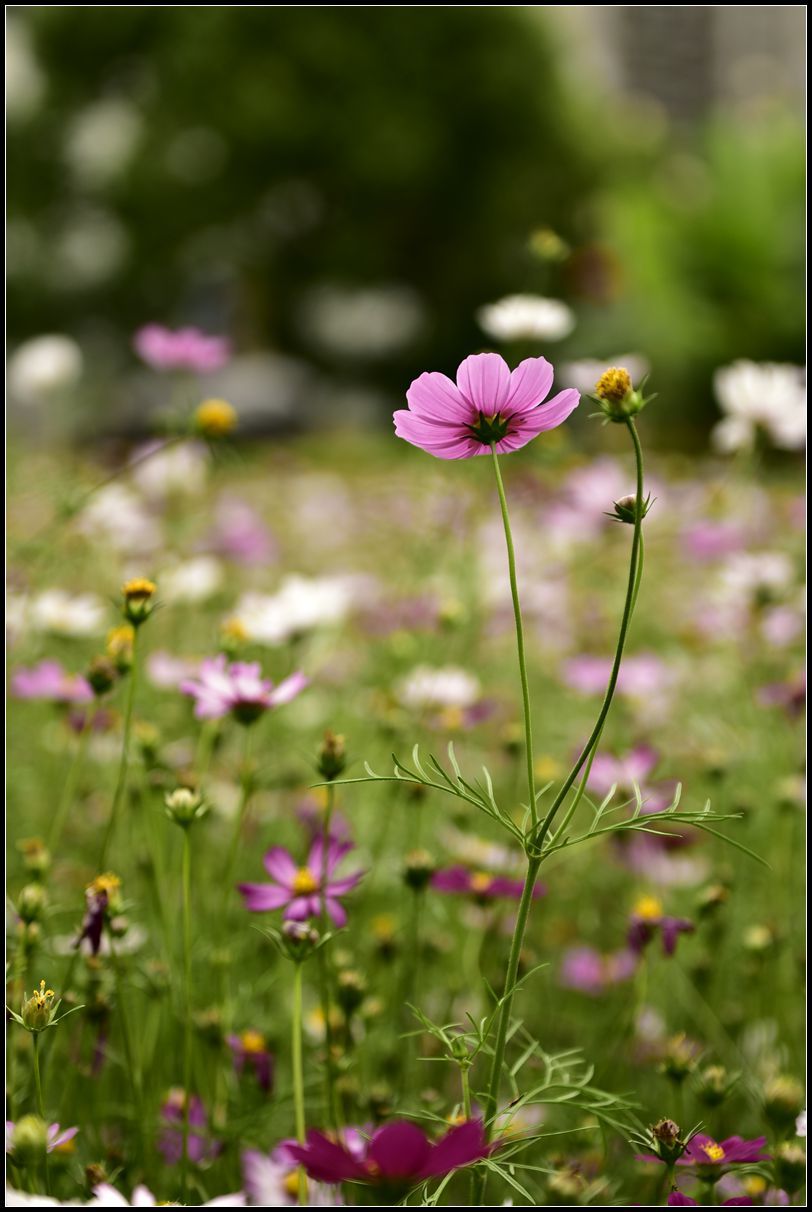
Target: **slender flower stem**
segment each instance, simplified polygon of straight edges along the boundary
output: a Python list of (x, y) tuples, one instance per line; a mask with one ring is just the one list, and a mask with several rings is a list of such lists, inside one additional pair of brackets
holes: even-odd
[(250, 763), (252, 732), (252, 726), (246, 726), (244, 732), (241, 780), (241, 794), (233, 832), (227, 855), (222, 893), (221, 916), (226, 913), (232, 888), (238, 852), (253, 790), (253, 779)]
[(639, 587), (638, 571), (642, 538), (643, 496), (643, 466), (642, 451), (633, 418), (627, 418), (625, 422), (634, 444), (636, 463), (636, 503), (634, 529), (630, 560), (628, 584), (615, 655), (608, 685), (598, 717), (592, 732), (545, 818), (532, 837), (533, 848), (540, 849), (560, 807), (601, 734), (614, 696), (627, 634)]
[(142, 1084), (140, 1067), (136, 1063), (135, 1052), (125, 1002), (124, 987), (120, 959), (110, 938), (111, 958), (115, 981), (117, 1007), (121, 1028), (125, 1059), (130, 1079), (135, 1116), (138, 1159), (142, 1163), (144, 1152), (144, 1133), (145, 1123), (143, 1110)]
[(462, 1092), (462, 1096), (463, 1114), (466, 1121), (471, 1120), (472, 1111), (469, 1072), (469, 1067), (467, 1063), (460, 1066), (460, 1072)]
[(89, 737), (91, 733), (95, 707), (91, 704), (87, 709), (65, 779), (57, 808), (52, 820), (47, 842), (48, 848), (52, 854), (57, 850), (68, 814), (73, 803), (77, 786), (85, 760)]
[[(642, 451), (633, 419), (628, 417), (625, 422), (632, 438), (636, 460), (636, 510), (627, 589), (615, 656), (605, 697), (592, 733), (540, 826), (535, 823), (527, 839), (528, 867), (515, 925), (503, 991), (498, 1010), (497, 1032), (487, 1094), (484, 1105), (485, 1134), (490, 1139), (497, 1107), (506, 1045), (522, 947), (537, 874), (543, 858), (542, 845), (555, 816), (578, 775), (600, 739), (615, 690), (628, 629), (639, 588), (639, 562), (642, 533), (643, 501), (643, 470)], [(472, 1203), (482, 1204), (488, 1173), (474, 1176)], [(523, 646), (519, 641), (520, 628), (517, 608), (517, 644), (520, 655), (520, 667), (524, 669)], [(503, 491), (501, 497), (507, 537), (509, 533)], [(509, 563), (513, 572), (512, 543), (508, 541)], [(524, 718), (529, 724), (529, 715), (527, 710)], [(514, 589), (515, 573), (510, 580)], [(514, 592), (514, 605), (519, 600)]]
[(133, 632), (132, 661), (130, 672), (125, 711), (121, 753), (114, 796), (98, 863), (98, 871), (104, 870), (110, 845), (115, 829), (127, 782), (130, 739), (137, 682), (138, 660), (138, 645), (139, 627), (134, 627)]
[(183, 1052), (183, 1071), (184, 1103), (182, 1133), (181, 1178), (181, 1202), (186, 1202), (188, 1175), (191, 1086), (192, 1038), (192, 1011), (191, 1007), (192, 973), (191, 963), (192, 949), (191, 916), (191, 851), (190, 832), (188, 827), (183, 829), (182, 875), (182, 910), (184, 997)]
[[(292, 1071), (296, 1138), (300, 1145), (305, 1143), (305, 1112), (302, 1037), (302, 1023), (303, 1011), (302, 1002), (303, 964), (295, 961), (294, 966), (292, 1022), (291, 1031), (291, 1041)], [(306, 1182), (303, 1170), (299, 1168), (298, 1203), (305, 1207), (307, 1198)]]
[(495, 445), (491, 444), (491, 448), (495, 475), (504, 529), (508, 560), (509, 578), (514, 614), (517, 650), (523, 702), (529, 807), (533, 825), (537, 825), (537, 813), (531, 708), (525, 651), (523, 623), (520, 604), (516, 571), (515, 553), (505, 492)]
[[(339, 1129), (341, 1116), (335, 1085), (335, 1069), (333, 1053), (333, 1035), (331, 1018), (330, 965), (326, 947), (320, 947), (317, 952), (321, 1008), (325, 1033), (325, 1089), (327, 1118), (335, 1132)], [(331, 781), (326, 788), (326, 802), (322, 825), (322, 847), (320, 881), (320, 928), (323, 936), (330, 930), (330, 924), (327, 909), (328, 860), (331, 835), (330, 825), (335, 804), (335, 787)]]
[[(36, 1093), (38, 1114), (43, 1123), (47, 1124), (45, 1113), (41, 1078), (39, 1054), (39, 1032), (32, 1032), (33, 1054), (33, 1064), (34, 1080)], [(50, 1196), (51, 1192), (47, 1149), (43, 1162), (46, 1194)]]

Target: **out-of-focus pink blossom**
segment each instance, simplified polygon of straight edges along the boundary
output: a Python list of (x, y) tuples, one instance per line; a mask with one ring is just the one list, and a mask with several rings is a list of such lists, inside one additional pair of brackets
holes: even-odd
[(60, 703), (84, 703), (92, 701), (94, 696), (91, 687), (84, 677), (67, 673), (59, 662), (44, 659), (34, 667), (17, 669), (12, 678), (11, 689), (15, 697), (23, 699), (44, 700)]
[(225, 337), (208, 335), (193, 326), (172, 330), (157, 324), (149, 324), (138, 330), (133, 339), (134, 348), (139, 357), (153, 369), (161, 371), (189, 371), (200, 374), (212, 373), (225, 366), (231, 357), (231, 342)]

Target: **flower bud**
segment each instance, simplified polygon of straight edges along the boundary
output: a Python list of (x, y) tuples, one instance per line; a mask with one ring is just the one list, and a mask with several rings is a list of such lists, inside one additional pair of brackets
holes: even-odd
[(628, 370), (621, 367), (613, 367), (606, 370), (596, 384), (594, 396), (607, 419), (617, 422), (622, 422), (638, 413), (648, 401), (643, 396), (641, 391), (634, 389)]
[(90, 1192), (94, 1191), (96, 1187), (109, 1182), (109, 1177), (102, 1163), (90, 1163), (85, 1168), (84, 1174), (86, 1187)]
[(36, 1115), (25, 1115), (13, 1126), (9, 1152), (14, 1163), (22, 1168), (39, 1166), (46, 1156), (48, 1141), (48, 1125)]
[(782, 1142), (777, 1148), (775, 1156), (775, 1165), (776, 1181), (779, 1188), (793, 1194), (803, 1185), (806, 1179), (806, 1156), (804, 1147), (794, 1142)]
[(106, 643), (106, 654), (113, 662), (118, 672), (127, 673), (132, 665), (133, 655), (134, 629), (129, 623), (114, 628), (108, 633)]
[(47, 906), (48, 900), (47, 894), (43, 886), (38, 883), (29, 883), (22, 888), (17, 899), (16, 907), (18, 915), (23, 922), (28, 924), (39, 920)]
[(46, 988), (45, 980), (41, 980), (39, 991), (34, 991), (30, 998), (25, 998), (22, 1005), (21, 1016), (24, 1026), (30, 1031), (37, 1033), (47, 1028), (53, 1020), (58, 1005), (55, 992)]
[(28, 838), (19, 840), (16, 847), (21, 853), (25, 870), (37, 881), (41, 882), (51, 867), (51, 854), (40, 838)]
[(700, 890), (695, 901), (698, 911), (703, 917), (716, 912), (728, 901), (730, 893), (728, 887), (720, 883), (707, 886)]
[(424, 850), (415, 850), (406, 855), (403, 871), (404, 882), (415, 891), (422, 891), (429, 883), (436, 869), (436, 864), (432, 855)]
[(219, 641), (220, 650), (233, 660), (245, 645), (249, 638), (244, 624), (236, 616), (225, 620), (220, 626)]
[(128, 581), (122, 586), (123, 606), (123, 615), (131, 625), (136, 628), (143, 624), (152, 612), (155, 604), (154, 599), (157, 588), (154, 582), (146, 578), (135, 578)]
[(547, 1190), (554, 1205), (563, 1206), (579, 1204), (586, 1185), (584, 1178), (573, 1169), (564, 1169), (555, 1173), (548, 1179)]
[(180, 787), (165, 796), (165, 803), (168, 817), (183, 828), (187, 828), (206, 814), (208, 808), (199, 792), (193, 790), (187, 787)]
[(209, 439), (218, 439), (226, 437), (236, 428), (238, 421), (238, 414), (231, 404), (221, 399), (207, 399), (198, 406), (193, 417), (193, 429), (202, 436)]
[(281, 933), (285, 947), (290, 958), (297, 962), (301, 962), (307, 958), (318, 944), (320, 940), (319, 932), (306, 921), (296, 921), (290, 920), (283, 923)]
[[(607, 515), (623, 523), (634, 525), (637, 518), (637, 494), (628, 494), (614, 501), (614, 512)], [(651, 497), (649, 496), (641, 502), (640, 519), (646, 517), (651, 507)]]
[(697, 1050), (684, 1034), (679, 1034), (668, 1041), (665, 1053), (660, 1065), (660, 1070), (663, 1074), (676, 1083), (681, 1083), (692, 1073), (696, 1066)]
[(336, 734), (328, 729), (325, 733), (323, 743), (319, 753), (317, 768), (319, 773), (325, 780), (332, 781), (342, 773), (346, 765), (344, 737)]
[(339, 973), (337, 979), (336, 1000), (348, 1019), (362, 1003), (366, 994), (367, 985), (362, 975), (354, 970), (346, 970)]
[(793, 1124), (805, 1105), (805, 1088), (792, 1076), (780, 1075), (771, 1079), (766, 1085), (764, 1091), (764, 1104), (767, 1117), (774, 1126), (781, 1130), (786, 1130)]
[(671, 1119), (663, 1118), (649, 1128), (653, 1144), (653, 1148), (659, 1158), (668, 1164), (672, 1164), (685, 1152), (686, 1142), (681, 1139), (679, 1125)]
[(715, 1107), (724, 1102), (736, 1081), (737, 1077), (731, 1077), (723, 1067), (718, 1065), (706, 1066), (696, 1077), (696, 1089), (698, 1098), (708, 1107)]
[(86, 679), (97, 698), (102, 696), (111, 690), (115, 683), (118, 671), (112, 660), (107, 656), (96, 656), (91, 660), (86, 673)]

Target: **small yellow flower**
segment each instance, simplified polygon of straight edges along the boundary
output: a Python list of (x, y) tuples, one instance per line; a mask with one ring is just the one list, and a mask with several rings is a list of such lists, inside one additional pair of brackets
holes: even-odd
[(628, 371), (624, 368), (613, 367), (606, 370), (596, 384), (595, 393), (598, 398), (609, 402), (618, 403), (622, 402), (633, 388), (631, 378)]
[(108, 634), (106, 642), (106, 653), (120, 671), (126, 671), (131, 667), (133, 656), (134, 629), (131, 624), (127, 623), (112, 629)]
[(767, 1188), (767, 1183), (765, 1179), (758, 1175), (750, 1175), (743, 1179), (743, 1184), (746, 1195), (753, 1199), (756, 1199), (763, 1195)]
[(639, 918), (646, 921), (655, 921), (662, 917), (663, 911), (663, 907), (660, 901), (656, 897), (649, 895), (644, 895), (635, 902), (633, 912)]
[(121, 889), (121, 880), (118, 876), (111, 872), (106, 872), (98, 876), (86, 886), (86, 891), (96, 895), (107, 894), (110, 899)]
[(122, 587), (122, 593), (124, 600), (123, 612), (126, 619), (136, 628), (142, 624), (152, 611), (154, 604), (154, 596), (157, 590), (156, 584), (147, 578), (135, 578), (126, 582)]
[(208, 399), (201, 403), (195, 411), (194, 416), (194, 427), (203, 436), (214, 439), (225, 437), (236, 428), (238, 421), (238, 414), (231, 404), (221, 399)]
[(44, 979), (40, 983), (40, 988), (32, 993), (31, 997), (24, 1000), (21, 1015), (24, 1024), (29, 1030), (36, 1031), (42, 1030), (50, 1024), (55, 1013), (56, 1007), (56, 993), (51, 989), (46, 989), (46, 983)]
[(488, 892), (492, 882), (492, 876), (486, 872), (476, 872), (471, 875), (470, 882), (471, 891), (475, 894), (484, 894)]
[(251, 1029), (247, 1029), (240, 1034), (240, 1042), (243, 1049), (246, 1053), (255, 1054), (263, 1053), (266, 1049), (266, 1042), (264, 1036), (258, 1031)]

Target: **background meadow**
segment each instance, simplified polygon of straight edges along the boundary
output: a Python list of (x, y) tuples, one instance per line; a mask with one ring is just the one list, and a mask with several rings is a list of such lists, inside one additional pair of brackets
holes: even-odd
[[(737, 36), (714, 7), (410, 9), (74, 9), (47, 7), (9, 12), (8, 741), (8, 1001), (14, 1011), (43, 977), (75, 1014), (41, 1039), (44, 1118), (79, 1132), (32, 1166), (12, 1143), (11, 1186), (86, 1201), (101, 1182), (195, 1205), (236, 1191), (258, 1206), (298, 1202), (293, 1165), (251, 1166), (294, 1132), (291, 1050), (292, 966), (267, 935), (282, 915), (248, 913), (235, 883), (264, 881), (263, 853), (283, 845), (303, 864), (328, 802), (317, 765), (328, 729), (344, 739), (347, 780), (410, 761), (413, 744), (445, 761), (449, 741), (464, 773), (489, 767), (497, 799), (522, 819), (523, 732), (503, 534), (488, 459), (441, 463), (391, 436), (391, 413), (421, 370), (453, 370), (470, 351), (496, 348), (511, 362), (542, 354), (556, 365), (556, 386), (590, 391), (606, 365), (625, 364), (658, 395), (638, 419), (646, 456), (645, 570), (617, 694), (573, 829), (583, 832), (604, 797), (622, 819), (642, 800), (736, 815), (717, 828), (745, 850), (693, 829), (600, 837), (546, 861), (523, 950), (509, 1059), (522, 1100), (498, 1119), (498, 1135), (524, 1144), (488, 1182), (493, 1202), (627, 1206), (665, 1203), (662, 1167), (636, 1160), (631, 1133), (666, 1116), (717, 1138), (766, 1136), (770, 1160), (734, 1169), (711, 1194), (684, 1173), (679, 1189), (703, 1202), (802, 1203), (804, 883), (804, 581), (802, 247), (803, 164), (795, 53), (801, 6), (738, 6)], [(491, 877), (522, 881), (521, 851), (475, 806), (409, 784), (338, 783), (331, 826), (355, 845), (339, 870), (365, 876), (344, 898), (348, 924), (330, 941), (331, 1049), (343, 1123), (364, 1127), (410, 1117), (434, 1135), (464, 1114), (459, 1071), (408, 1005), (440, 1025), (486, 1016), (502, 983), (517, 898), (485, 894)], [(631, 530), (607, 515), (635, 483), (623, 427), (599, 425), (586, 398), (571, 420), (502, 462), (516, 543), (534, 709), (536, 776), (548, 804), (594, 724), (622, 609)], [(142, 627), (126, 788), (102, 869), (98, 861), (117, 781), (131, 675), (124, 669), (89, 708), (62, 678), (25, 681), (46, 660), (79, 677), (101, 653), (120, 663), (121, 584), (134, 576), (155, 580), (157, 607)], [(216, 653), (260, 664), (275, 683), (301, 669), (310, 681), (299, 697), (244, 728), (231, 718), (201, 726), (179, 684)], [(201, 789), (209, 812), (190, 829), (193, 1145), (187, 1181), (177, 1165), (184, 1072), (183, 832), (167, 818), (165, 798), (181, 785)], [(151, 322), (224, 336), (230, 348), (208, 374), (163, 371), (132, 348), (135, 331)], [(306, 1125), (325, 1128), (325, 1030), (315, 959), (303, 966)], [(31, 1034), (9, 1023), (7, 1119), (37, 1113)], [(92, 880), (110, 870), (122, 883), (98, 956), (76, 948)], [(188, 431), (196, 406), (208, 398), (229, 400), (240, 421), (223, 441)], [(386, 1201), (466, 1203), (466, 1174)], [(473, 1114), (482, 1107), (485, 1057), (471, 1071)], [(682, 922), (673, 955), (663, 946), (662, 919)], [(338, 1187), (310, 1186), (308, 1200), (338, 1203)], [(532, 300), (495, 312), (487, 307), (517, 293)], [(363, 1187), (347, 1187), (346, 1202), (374, 1201)]]

